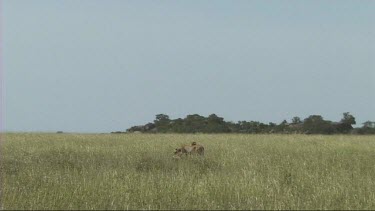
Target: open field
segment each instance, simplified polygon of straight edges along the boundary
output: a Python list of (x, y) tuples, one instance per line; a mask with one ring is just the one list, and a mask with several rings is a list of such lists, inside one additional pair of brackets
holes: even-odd
[[(207, 135), (203, 134), (193, 135), (168, 134), (164, 135), (130, 134), (24, 134), (10, 133), (5, 135), (5, 140), (2, 145), (3, 209), (340, 209), (375, 209), (375, 136), (267, 135)], [(190, 144), (193, 140), (205, 146), (206, 154), (204, 159), (195, 158), (172, 160), (173, 150), (183, 144)]]

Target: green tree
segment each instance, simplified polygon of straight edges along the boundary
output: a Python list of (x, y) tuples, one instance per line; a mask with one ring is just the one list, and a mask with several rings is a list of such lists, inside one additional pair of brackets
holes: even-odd
[(215, 114), (212, 114), (208, 116), (207, 120), (207, 124), (205, 129), (204, 132), (211, 133), (227, 133), (231, 131), (228, 124), (224, 121), (224, 118), (220, 117)]
[(344, 114), (343, 112), (343, 117), (339, 123), (334, 124), (334, 126), (337, 132), (340, 133), (348, 133), (353, 129), (352, 125), (355, 124), (356, 124), (355, 117), (350, 114), (349, 112), (345, 112)]
[(311, 115), (303, 121), (303, 128), (306, 133), (319, 134), (330, 134), (334, 133), (334, 128), (331, 123), (330, 121), (325, 121), (322, 116), (318, 115)]
[(360, 134), (375, 134), (375, 122), (369, 121), (365, 121), (367, 122), (364, 122), (362, 127), (357, 129), (357, 132)]
[(297, 117), (293, 117), (292, 120), (292, 124), (298, 124), (302, 123), (301, 119), (299, 118), (301, 117), (295, 116)]
[(185, 119), (184, 118), (185, 128), (186, 132), (192, 133), (203, 132), (206, 127), (207, 123), (206, 118), (197, 114), (192, 114), (194, 115), (187, 115)]
[(282, 133), (286, 132), (286, 130), (288, 126), (288, 122), (285, 120), (283, 120), (280, 124), (276, 126), (274, 130), (276, 130), (274, 131), (278, 133)]
[(367, 121), (363, 123), (363, 127), (370, 128), (375, 128), (375, 122), (369, 121)]
[(154, 122), (156, 129), (159, 132), (165, 132), (163, 133), (170, 131), (170, 124), (171, 120), (170, 120), (168, 115), (162, 114), (157, 114), (155, 119)]
[(356, 124), (355, 117), (348, 112), (344, 112), (346, 113), (343, 113), (343, 117), (340, 122), (343, 123), (352, 125)]

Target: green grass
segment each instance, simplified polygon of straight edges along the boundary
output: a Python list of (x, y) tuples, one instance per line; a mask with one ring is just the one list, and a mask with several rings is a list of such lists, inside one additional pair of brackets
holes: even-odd
[[(375, 136), (353, 136), (257, 135), (193, 135), (103, 134), (99, 135), (87, 134), (27, 134), (7, 133), (2, 144), (2, 161), (3, 193), (2, 200), (4, 209), (166, 209), (278, 209), (335, 209), (339, 210), (350, 209), (375, 209)], [(206, 150), (204, 159), (195, 158), (172, 160), (173, 150), (183, 144), (188, 144), (193, 141), (202, 144)]]

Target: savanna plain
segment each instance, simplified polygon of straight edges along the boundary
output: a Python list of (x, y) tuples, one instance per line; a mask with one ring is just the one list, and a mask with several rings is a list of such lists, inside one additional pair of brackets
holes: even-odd
[[(2, 209), (46, 209), (51, 210), (86, 209), (122, 209), (154, 209), (187, 209), (233, 210), (240, 209), (319, 209), (354, 210), (375, 210), (375, 136), (335, 135), (276, 135), (210, 134), (64, 134), (30, 133), (7, 133), (2, 135), (1, 155)], [(180, 159), (172, 159), (175, 148), (194, 141), (205, 146), (205, 158), (197, 156)]]

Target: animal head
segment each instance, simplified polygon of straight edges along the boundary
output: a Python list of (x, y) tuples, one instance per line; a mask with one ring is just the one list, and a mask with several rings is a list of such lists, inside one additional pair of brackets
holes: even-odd
[(176, 148), (174, 154), (177, 155), (181, 155), (182, 153), (182, 149), (180, 148)]
[(196, 142), (192, 142), (192, 146), (196, 145)]

